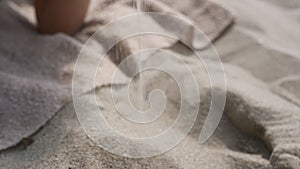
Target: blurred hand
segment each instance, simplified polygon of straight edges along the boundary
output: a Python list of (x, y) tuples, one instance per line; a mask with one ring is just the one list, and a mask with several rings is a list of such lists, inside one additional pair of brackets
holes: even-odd
[(36, 13), (38, 24), (38, 29), (40, 33), (49, 34), (60, 32), (62, 32), (70, 35), (74, 35), (78, 30), (81, 26), (85, 17), (89, 4), (89, 0), (35, 0)]

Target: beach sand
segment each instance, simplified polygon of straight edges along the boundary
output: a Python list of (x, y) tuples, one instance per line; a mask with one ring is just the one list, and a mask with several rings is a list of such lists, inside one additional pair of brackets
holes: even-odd
[[(218, 128), (212, 137), (203, 145), (199, 144), (199, 135), (205, 116), (205, 111), (209, 105), (205, 100), (202, 105), (204, 114), (200, 113), (194, 127), (187, 137), (177, 146), (169, 152), (156, 157), (141, 159), (132, 159), (113, 155), (98, 147), (90, 140), (81, 127), (77, 119), (72, 103), (65, 106), (41, 129), (35, 134), (15, 147), (1, 152), (0, 157), (0, 167), (5, 169), (34, 168), (64, 168), (68, 169), (79, 168), (181, 168), (196, 169), (200, 168), (207, 169), (215, 168), (226, 169), (246, 169), (269, 168), (276, 167), (281, 169), (290, 168), (295, 169), (300, 167), (300, 141), (300, 111), (300, 97), (299, 93), (300, 69), (300, 51), (299, 47), (300, 41), (300, 2), (296, 0), (281, 1), (267, 0), (213, 0), (232, 12), (237, 20), (234, 25), (228, 30), (214, 43), (225, 66), (229, 81), (230, 103), (239, 103), (235, 105), (228, 105)], [(249, 114), (259, 118), (266, 113), (278, 112), (282, 119), (277, 120), (271, 113), (269, 122), (274, 122), (270, 128), (265, 121), (256, 120), (267, 133), (261, 134), (259, 129), (253, 129), (250, 125), (253, 119), (246, 119)], [(104, 87), (97, 90), (102, 97), (108, 89)], [(248, 72), (245, 76), (239, 68), (235, 69), (236, 65)], [(237, 98), (246, 98), (245, 101), (231, 101)], [(245, 111), (240, 110), (240, 105), (246, 105)], [(266, 110), (260, 112), (256, 115), (254, 110)], [(177, 105), (171, 105), (171, 109), (175, 109)], [(241, 116), (234, 113), (247, 113)], [(245, 121), (241, 121), (240, 117), (245, 117)], [(275, 106), (281, 103), (283, 107)], [(285, 134), (292, 131), (292, 135)], [(247, 91), (255, 91), (247, 94)], [(292, 112), (283, 112), (279, 110), (288, 111)], [(283, 118), (286, 113), (288, 117)]]

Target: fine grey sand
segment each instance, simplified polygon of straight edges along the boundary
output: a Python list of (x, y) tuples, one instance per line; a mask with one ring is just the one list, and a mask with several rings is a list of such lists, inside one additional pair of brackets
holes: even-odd
[[(130, 0), (117, 1), (104, 8), (105, 4), (103, 1), (93, 1), (92, 7), (94, 3), (98, 4), (96, 9), (90, 11), (82, 28), (75, 38), (61, 33), (53, 35), (41, 35), (36, 30), (36, 21), (32, 1), (28, 0), (20, 0), (10, 1), (6, 0), (1, 2), (0, 6), (2, 14), (0, 19), (2, 24), (0, 35), (1, 42), (0, 51), (1, 67), (0, 71), (1, 81), (0, 86), (1, 90), (0, 101), (1, 109), (0, 128), (0, 150), (6, 149), (15, 145), (25, 138), (33, 134), (41, 127), (65, 104), (71, 100), (71, 96), (72, 78), (76, 60), (86, 40), (96, 31), (101, 27), (120, 17), (136, 13), (136, 8)], [(113, 50), (118, 54), (110, 53), (110, 58), (106, 57), (101, 75), (95, 84), (91, 84), (84, 86), (81, 85), (79, 95), (90, 90), (95, 86), (99, 86), (110, 83), (115, 66), (110, 59), (117, 63), (136, 49), (136, 43), (126, 41)], [(212, 24), (208, 30), (206, 25), (201, 25), (213, 41), (232, 21), (232, 15), (221, 7), (217, 6), (212, 3), (208, 3), (203, 9), (218, 9), (223, 13), (200, 13), (198, 16), (207, 22)], [(114, 40), (122, 30), (109, 31), (101, 38), (96, 38), (91, 42), (93, 46), (85, 54), (89, 56), (83, 58), (83, 65), (76, 66), (84, 66), (76, 74), (84, 77), (86, 72), (90, 72), (93, 64), (98, 61), (98, 53), (107, 50), (106, 43)], [(143, 38), (147, 43), (147, 47), (165, 47), (174, 44), (176, 40), (163, 42), (158, 36), (148, 36)], [(160, 12), (164, 11), (183, 16), (182, 14), (158, 1), (148, 3), (148, 9)], [(193, 32), (190, 25), (186, 25), (179, 31), (188, 32), (180, 35), (180, 39), (184, 39), (193, 45), (194, 41)], [(146, 17), (145, 24), (148, 28), (148, 24), (154, 26), (163, 32), (164, 28), (153, 17)], [(137, 28), (135, 20), (130, 22), (131, 28)], [(202, 48), (209, 43), (200, 43)], [(127, 24), (116, 28), (123, 29)], [(222, 16), (223, 20), (218, 20), (218, 16)], [(190, 20), (186, 16), (186, 20)]]
[[(45, 126), (32, 136), (26, 139), (17, 146), (1, 152), (0, 157), (0, 168), (88, 168), (196, 168), (214, 168), (227, 169), (236, 168), (240, 169), (249, 168), (263, 168), (294, 169), (300, 168), (300, 124), (299, 91), (300, 55), (297, 45), (300, 40), (300, 33), (297, 29), (300, 23), (299, 16), (300, 2), (294, 0), (282, 1), (278, 0), (274, 1), (268, 0), (261, 1), (255, 0), (237, 0), (225, 1), (213, 0), (223, 5), (237, 17), (235, 25), (216, 41), (215, 45), (225, 66), (228, 90), (226, 107), (224, 115), (218, 128), (212, 137), (203, 146), (198, 143), (199, 135), (205, 119), (210, 99), (207, 89), (203, 89), (201, 109), (194, 127), (187, 137), (176, 147), (170, 151), (157, 157), (142, 159), (133, 159), (117, 156), (109, 153), (98, 147), (85, 134), (78, 121), (72, 103), (65, 105)], [(198, 79), (204, 86), (208, 84), (206, 75), (197, 66), (193, 68), (197, 74)], [(105, 98), (109, 93), (109, 86), (103, 86), (96, 89), (97, 96)], [(178, 106), (174, 101), (169, 106), (170, 112), (177, 112)], [(160, 79), (162, 84), (169, 80), (162, 75), (158, 75), (154, 77)], [(178, 43), (173, 49), (183, 52), (185, 48)], [(110, 100), (108, 96), (107, 102), (103, 106), (109, 111)], [(174, 117), (172, 115), (164, 117), (166, 122)], [(280, 17), (281, 26), (278, 25), (277, 17)], [(113, 122), (114, 116), (109, 116)]]

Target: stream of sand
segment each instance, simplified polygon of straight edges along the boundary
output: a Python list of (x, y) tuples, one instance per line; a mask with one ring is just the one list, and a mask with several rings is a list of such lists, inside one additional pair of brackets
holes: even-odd
[[(142, 72), (139, 72), (138, 79), (138, 83), (137, 94), (138, 96), (137, 103), (136, 107), (137, 105), (138, 110), (143, 110), (145, 106), (145, 87), (145, 79), (142, 74)], [(139, 14), (143, 12), (142, 11), (143, 0), (136, 0), (136, 5), (137, 11)], [(142, 59), (138, 59), (137, 66), (138, 70), (141, 71), (144, 65)], [(139, 36), (138, 37), (138, 53), (141, 49), (141, 44), (142, 46), (141, 38), (143, 37)], [(141, 31), (140, 24), (140, 15), (138, 18), (138, 29), (139, 33)], [(139, 54), (139, 58), (141, 57)]]

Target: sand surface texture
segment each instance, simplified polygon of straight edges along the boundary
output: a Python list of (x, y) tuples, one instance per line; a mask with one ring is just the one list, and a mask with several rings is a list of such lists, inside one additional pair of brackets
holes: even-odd
[[(1, 1), (1, 23), (2, 23), (0, 35), (1, 43), (0, 56), (0, 74), (1, 78), (0, 87), (0, 113), (0, 151), (15, 145), (25, 138), (33, 134), (51, 118), (62, 106), (71, 101), (71, 82), (74, 65), (85, 40), (92, 34), (102, 26), (122, 16), (136, 13), (136, 9), (129, 3), (132, 1), (122, 1), (111, 4), (103, 10), (105, 1), (93, 1), (90, 13), (88, 15), (83, 29), (75, 38), (62, 34), (58, 34), (45, 36), (37, 33), (35, 24), (34, 10), (30, 1), (24, 0), (17, 0), (15, 1)], [(232, 23), (232, 17), (230, 13), (222, 8), (211, 3), (202, 9), (217, 9), (225, 14), (222, 20), (218, 20), (219, 13), (206, 13), (197, 15), (201, 18), (204, 18), (205, 22), (213, 24), (214, 31), (208, 32), (212, 41)], [(93, 42), (93, 49), (88, 53), (89, 59), (84, 61), (84, 68), (77, 74), (82, 76), (98, 58), (97, 52), (105, 50), (105, 45), (95, 39)], [(114, 70), (116, 67), (107, 57), (104, 61), (103, 72), (100, 77), (96, 81), (96, 86), (109, 83)], [(157, 11), (166, 11), (174, 14), (183, 15), (175, 10), (164, 5), (160, 2), (149, 4), (146, 9)], [(115, 51), (125, 55), (131, 53), (136, 45), (131, 42), (123, 42)], [(148, 37), (144, 40), (150, 42), (148, 46), (155, 45), (169, 46), (176, 41), (170, 41), (160, 42), (159, 38)], [(118, 36), (118, 31), (108, 33), (100, 40), (108, 41)], [(88, 86), (81, 86), (81, 92), (84, 93), (94, 88), (93, 84)], [(183, 39), (194, 39), (194, 34), (189, 34), (179, 37)], [(153, 19), (149, 18), (147, 23), (159, 26)], [(122, 58), (112, 55), (113, 60), (118, 63)], [(181, 30), (186, 32), (189, 27), (186, 27)], [(202, 25), (203, 29), (207, 26)]]
[[(235, 15), (236, 21), (235, 25), (216, 41), (215, 45), (224, 64), (227, 81), (227, 100), (224, 115), (218, 128), (212, 137), (203, 145), (199, 144), (199, 135), (210, 104), (209, 86), (208, 77), (203, 67), (183, 45), (176, 44), (166, 50), (174, 51), (191, 67), (197, 79), (201, 93), (201, 103), (193, 102), (202, 106), (195, 124), (189, 135), (176, 147), (170, 151), (157, 157), (142, 159), (133, 159), (116, 156), (96, 147), (95, 143), (90, 140), (81, 127), (77, 119), (72, 103), (65, 105), (41, 130), (31, 137), (24, 140), (17, 147), (0, 152), (0, 168), (196, 168), (218, 168), (222, 169), (227, 168), (263, 168), (296, 169), (300, 168), (300, 138), (299, 77), (300, 54), (297, 47), (300, 35), (296, 30), (299, 26), (299, 12), (300, 2), (293, 0), (283, 1), (259, 0), (237, 0), (225, 1), (213, 0), (222, 5)], [(165, 84), (169, 84), (166, 96), (170, 102), (167, 108), (167, 114), (162, 117), (163, 123), (157, 123), (158, 128), (163, 129), (171, 122), (178, 111), (178, 91), (172, 80), (162, 73), (153, 72), (146, 75), (153, 85), (145, 86), (149, 90), (155, 87), (166, 88)], [(98, 86), (95, 90), (98, 99), (102, 101), (101, 108), (106, 114), (109, 121), (115, 121), (118, 117), (111, 115), (112, 109), (111, 105), (112, 101), (109, 96), (110, 85)], [(126, 125), (119, 124), (113, 127), (120, 129), (126, 129)], [(173, 4), (176, 9), (185, 9), (182, 5), (177, 6)], [(78, 39), (84, 39), (86, 35), (79, 35)], [(89, 28), (83, 31), (89, 32), (94, 29)], [(171, 66), (177, 64), (169, 61)], [(153, 55), (160, 55), (159, 51)], [(134, 81), (133, 88), (137, 85)]]

